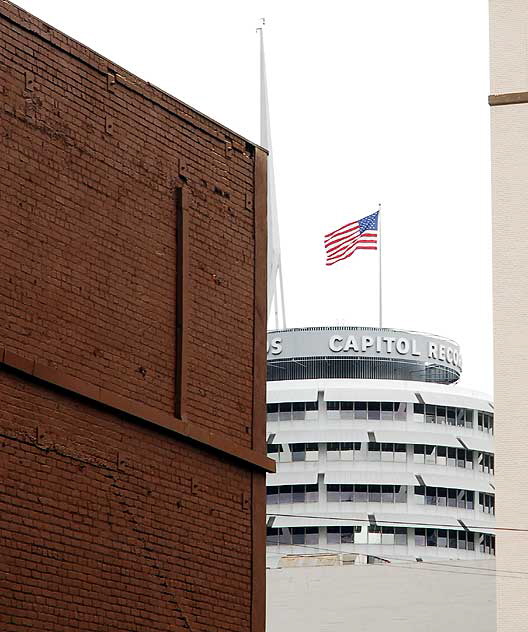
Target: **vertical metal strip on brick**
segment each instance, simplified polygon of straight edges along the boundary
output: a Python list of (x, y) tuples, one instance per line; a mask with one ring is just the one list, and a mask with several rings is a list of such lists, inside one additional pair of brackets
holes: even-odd
[[(257, 148), (255, 152), (254, 227), (255, 255), (254, 298), (253, 404), (252, 449), (264, 453), (266, 424), (265, 404), (266, 396), (266, 335), (267, 313), (267, 156), (265, 152)], [(265, 632), (266, 595), (265, 553), (266, 539), (265, 510), (266, 506), (265, 474), (261, 472), (252, 472), (252, 481), (252, 611), (251, 632)]]
[(175, 416), (180, 419), (185, 419), (185, 404), (187, 356), (186, 354), (187, 314), (190, 298), (188, 290), (189, 286), (189, 251), (188, 228), (188, 193), (185, 187), (178, 187), (175, 192), (176, 222), (176, 287), (175, 306), (176, 316), (175, 339)]

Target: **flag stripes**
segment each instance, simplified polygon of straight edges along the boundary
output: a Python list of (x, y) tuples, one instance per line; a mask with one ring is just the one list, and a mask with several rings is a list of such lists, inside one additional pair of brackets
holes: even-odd
[(349, 223), (325, 235), (324, 242), (326, 253), (326, 265), (330, 266), (349, 257), (358, 250), (376, 250), (378, 237), (378, 211), (357, 221)]

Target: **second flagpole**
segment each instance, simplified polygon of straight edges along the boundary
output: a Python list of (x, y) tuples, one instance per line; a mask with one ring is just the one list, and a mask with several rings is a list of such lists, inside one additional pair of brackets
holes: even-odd
[(381, 203), (379, 203), (378, 208), (378, 238), (379, 260), (379, 327), (382, 328), (382, 319), (383, 315), (382, 306), (382, 244), (381, 221)]

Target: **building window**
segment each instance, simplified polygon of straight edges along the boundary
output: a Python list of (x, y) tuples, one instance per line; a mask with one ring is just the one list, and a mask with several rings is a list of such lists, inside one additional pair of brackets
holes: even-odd
[(482, 411), (478, 411), (478, 430), (492, 434), (493, 434), (494, 430), (493, 425), (493, 415)]
[(395, 404), (391, 402), (381, 402), (381, 421), (394, 421), (394, 408)]
[(420, 403), (418, 404), (415, 403), (413, 406), (413, 413), (416, 415), (424, 415), (425, 409), (425, 405)]
[(386, 503), (395, 503), (395, 489), (394, 485), (381, 485), (381, 502)]
[(494, 474), (494, 455), (492, 454), (480, 452), (478, 455), (478, 460), (479, 470), (485, 473)]
[(337, 526), (335, 527), (327, 527), (327, 544), (349, 544), (354, 543), (354, 534), (362, 531), (360, 526)]
[(267, 404), (267, 422), (273, 422), (278, 421), (279, 417), (279, 406), (276, 402), (275, 404)]
[(426, 529), (420, 528), (416, 528), (415, 531), (415, 545), (418, 546), (425, 546), (426, 544)]
[(425, 463), (425, 445), (421, 444), (417, 444), (415, 445), (414, 446), (414, 463), (422, 464)]
[(367, 417), (367, 406), (366, 402), (355, 402), (354, 411), (354, 418), (357, 420), (365, 420)]
[(397, 545), (402, 545), (406, 546), (408, 541), (408, 532), (407, 528), (401, 527), (395, 527), (395, 533), (394, 544)]
[(425, 449), (424, 454), (425, 464), (435, 464), (436, 462), (436, 450), (435, 446), (431, 445), (425, 445), (424, 447)]
[(460, 427), (464, 427), (473, 428), (473, 410), (468, 409), (456, 408), (456, 425)]
[(436, 406), (432, 405), (426, 405), (425, 419), (426, 423), (436, 423), (437, 416), (436, 413)]
[(372, 420), (381, 420), (381, 402), (368, 402), (367, 407), (367, 419)]
[(445, 424), (446, 422), (446, 407), (442, 406), (433, 406), (432, 408), (436, 410), (436, 416), (435, 423), (440, 424)]
[(266, 542), (268, 546), (275, 546), (279, 544), (279, 535), (280, 529), (267, 527)]
[(381, 461), (381, 444), (376, 442), (368, 442), (367, 461)]
[(488, 534), (479, 534), (479, 547), (481, 552), (486, 554), (495, 555), (495, 536)]
[(284, 402), (279, 404), (279, 420), (286, 421), (292, 420), (292, 403)]
[(495, 498), (493, 494), (489, 494), (480, 492), (479, 495), (479, 508), (482, 512), (495, 515)]
[(267, 486), (266, 490), (267, 500), (267, 504), (278, 504), (279, 502), (279, 487), (277, 486)]
[(381, 485), (367, 485), (368, 495), (368, 503), (381, 503)]

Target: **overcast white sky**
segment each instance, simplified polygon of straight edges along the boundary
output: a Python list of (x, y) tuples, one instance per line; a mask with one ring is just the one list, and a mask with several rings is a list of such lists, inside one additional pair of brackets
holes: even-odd
[(362, 217), (383, 204), (384, 290), (384, 326), (425, 331), (453, 338), (461, 344), (465, 363), (463, 385), (492, 392), (491, 249), (488, 82), (488, 14), (485, 0), (345, 0), (309, 1), (195, 0), (188, 2), (117, 0), (94, 0), (84, 3), (61, 0), (17, 0), (17, 4), (135, 73), (252, 140), (259, 141), (258, 102), (258, 43), (255, 31), (259, 18), (266, 16), (266, 47), (277, 191), (287, 303), (287, 326), (338, 324), (377, 325), (377, 252), (361, 252), (329, 269), (324, 266), (323, 235), (342, 224)]

